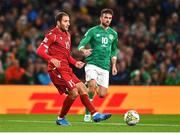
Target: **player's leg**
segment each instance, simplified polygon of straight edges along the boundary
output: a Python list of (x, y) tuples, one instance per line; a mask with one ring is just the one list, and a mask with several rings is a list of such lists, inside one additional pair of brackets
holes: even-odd
[[(85, 72), (87, 85), (88, 89), (88, 95), (90, 100), (93, 101), (93, 98), (95, 94), (97, 84), (96, 86), (96, 80), (98, 75), (96, 70), (95, 69), (94, 65), (87, 64), (85, 68)], [(84, 120), (85, 122), (89, 122), (91, 121), (91, 117), (90, 113), (86, 107), (85, 111)]]
[(85, 85), (81, 82), (79, 83), (77, 83), (76, 86), (77, 86), (81, 101), (83, 104), (89, 111), (93, 117), (94, 122), (99, 122), (103, 120), (105, 120), (111, 117), (111, 114), (102, 114), (97, 112), (94, 106), (91, 101), (90, 101), (88, 97), (87, 93), (86, 89), (87, 90)]
[(92, 79), (89, 81), (87, 81), (88, 93), (90, 100), (92, 101), (95, 94), (97, 85), (96, 80)]
[(78, 87), (78, 93), (79, 91), (80, 98), (84, 106), (87, 108), (91, 115), (95, 113), (96, 112), (95, 108), (92, 104), (89, 98), (87, 93), (87, 89), (85, 85), (81, 82), (80, 82), (76, 84), (77, 89)]
[(98, 90), (97, 93), (100, 98), (103, 98), (107, 95), (109, 83), (109, 71), (105, 70), (100, 70), (99, 69), (100, 73), (98, 76), (97, 83), (99, 87), (98, 86)]
[(71, 125), (65, 118), (65, 117), (72, 105), (74, 101), (78, 95), (77, 89), (76, 88), (74, 89), (73, 90), (68, 92), (68, 94), (65, 99), (63, 103), (61, 111), (58, 117), (58, 120), (55, 122), (59, 125), (61, 125), (66, 126)]
[(62, 109), (59, 115), (59, 118), (64, 118), (65, 116), (68, 112), (74, 101), (77, 97), (78, 95), (77, 88), (74, 88), (74, 89), (68, 92), (68, 94), (65, 99), (63, 103)]
[[(90, 101), (94, 101), (93, 100), (96, 90), (96, 81), (93, 79), (87, 82), (88, 91), (88, 94)], [(87, 108), (85, 109), (84, 122), (91, 122), (91, 115)]]
[(108, 88), (104, 87), (100, 85), (99, 84), (98, 92), (97, 90), (98, 95), (100, 98), (104, 98), (107, 94), (108, 90)]
[[(61, 77), (65, 75), (61, 75), (57, 70), (52, 70), (54, 71), (50, 71), (49, 74), (53, 83), (58, 90), (60, 94), (66, 93), (67, 94), (68, 94), (64, 101), (62, 107), (60, 114), (59, 113), (58, 117), (56, 121), (56, 124), (64, 126), (67, 126), (71, 124), (65, 119), (65, 117), (68, 112), (74, 101), (78, 95), (77, 89), (75, 87), (75, 83), (73, 87), (72, 85), (72, 88), (67, 90), (67, 89), (69, 86), (68, 87), (67, 82)], [(71, 76), (66, 76), (66, 75), (64, 76), (68, 78)], [(74, 87), (74, 91), (73, 89)], [(68, 93), (67, 92), (68, 90)]]

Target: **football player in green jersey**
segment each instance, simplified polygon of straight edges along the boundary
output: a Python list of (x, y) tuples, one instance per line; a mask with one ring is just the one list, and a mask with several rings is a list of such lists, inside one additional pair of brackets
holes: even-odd
[[(118, 48), (117, 49), (118, 41), (118, 37), (117, 32), (110, 27), (109, 27), (112, 20), (113, 14), (113, 13), (112, 9), (104, 9), (101, 11), (100, 20), (100, 25), (95, 26), (89, 29), (85, 34), (78, 47), (79, 50), (82, 51), (86, 59), (85, 59), (87, 63), (85, 67), (85, 76), (89, 91), (89, 97), (92, 101), (95, 91), (101, 99), (102, 98), (106, 96), (109, 84), (109, 72), (111, 67), (112, 76), (117, 74), (116, 64)], [(91, 121), (91, 117), (90, 113), (86, 110), (86, 113), (84, 117), (84, 121), (87, 122)], [(86, 48), (86, 44), (90, 46), (90, 49)]]

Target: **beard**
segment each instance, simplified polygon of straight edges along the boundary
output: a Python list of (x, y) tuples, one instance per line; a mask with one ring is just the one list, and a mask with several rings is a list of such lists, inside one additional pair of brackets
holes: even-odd
[(68, 31), (68, 28), (64, 27), (60, 27), (60, 28), (63, 32)]
[(66, 27), (63, 25), (58, 25), (58, 27), (61, 31), (66, 32), (64, 31), (68, 31), (68, 27)]
[(105, 22), (101, 24), (105, 27), (109, 27), (110, 23), (106, 22)]

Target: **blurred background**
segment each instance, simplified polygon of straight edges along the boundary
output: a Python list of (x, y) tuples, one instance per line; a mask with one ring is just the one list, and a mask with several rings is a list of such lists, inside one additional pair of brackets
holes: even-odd
[[(46, 63), (41, 58), (36, 55), (36, 50), (40, 43), (44, 39), (44, 34), (48, 32), (55, 24), (54, 16), (57, 11), (67, 11), (71, 16), (71, 23), (70, 32), (72, 36), (72, 56), (79, 60), (84, 60), (84, 57), (78, 52), (77, 47), (85, 32), (91, 27), (99, 24), (99, 16), (102, 8), (111, 8), (114, 12), (113, 20), (111, 25), (118, 33), (119, 40), (118, 45), (119, 50), (117, 63), (118, 73), (116, 76), (110, 76), (110, 85), (180, 85), (180, 5), (180, 0), (52, 0), (1, 0), (0, 3), (0, 84), (10, 84), (47, 85), (52, 83), (48, 75)], [(84, 80), (84, 69), (79, 70), (73, 67), (75, 73), (80, 79)]]

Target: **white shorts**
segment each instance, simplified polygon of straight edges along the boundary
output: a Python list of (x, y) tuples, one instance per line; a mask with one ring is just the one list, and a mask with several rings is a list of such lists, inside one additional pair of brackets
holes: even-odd
[(96, 80), (97, 84), (106, 88), (110, 87), (109, 86), (109, 71), (105, 70), (101, 68), (91, 64), (87, 64), (85, 67), (85, 75), (86, 81), (89, 81), (93, 79)]

